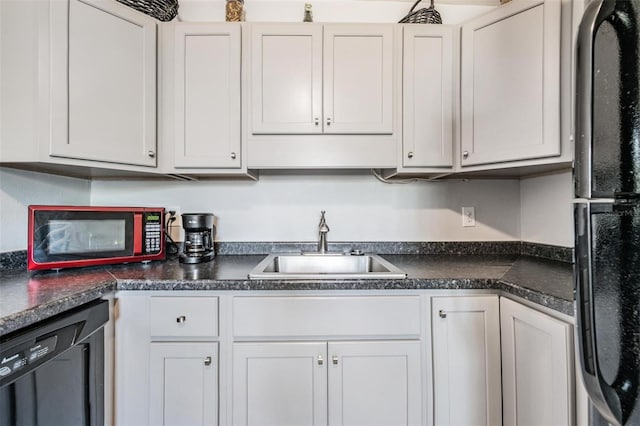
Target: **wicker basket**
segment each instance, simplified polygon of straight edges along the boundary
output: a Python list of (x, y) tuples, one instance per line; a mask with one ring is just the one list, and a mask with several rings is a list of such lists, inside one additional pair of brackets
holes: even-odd
[(442, 24), (442, 20), (439, 12), (435, 10), (434, 1), (432, 0), (429, 7), (420, 9), (414, 12), (414, 10), (421, 0), (417, 0), (407, 15), (398, 22), (401, 23), (407, 23), (430, 24)]
[(177, 16), (179, 4), (178, 5), (178, 0), (116, 0), (119, 2), (164, 22), (170, 21)]

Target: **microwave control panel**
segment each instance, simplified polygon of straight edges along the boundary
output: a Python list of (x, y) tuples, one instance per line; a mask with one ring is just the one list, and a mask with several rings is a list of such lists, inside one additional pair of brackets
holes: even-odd
[(161, 219), (163, 215), (159, 212), (150, 212), (144, 214), (144, 218), (145, 250), (144, 250), (146, 254), (156, 254), (161, 252), (163, 247), (162, 240), (162, 224)]

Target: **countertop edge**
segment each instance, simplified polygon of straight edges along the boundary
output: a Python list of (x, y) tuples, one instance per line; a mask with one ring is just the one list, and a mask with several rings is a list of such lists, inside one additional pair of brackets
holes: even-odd
[(504, 274), (488, 278), (434, 278), (412, 277), (404, 279), (302, 281), (274, 280), (251, 280), (245, 278), (195, 279), (168, 279), (118, 278), (118, 274), (105, 269), (107, 275), (96, 280), (96, 284), (87, 286), (80, 290), (58, 297), (54, 297), (42, 303), (0, 318), (0, 337), (4, 336), (102, 297), (113, 291), (306, 291), (328, 291), (405, 290), (489, 290), (501, 294), (511, 295), (528, 301), (534, 304), (573, 317), (573, 301), (527, 286), (526, 280), (520, 283), (507, 276), (507, 272), (513, 269), (513, 263)]
[(99, 284), (92, 288), (41, 304), (17, 313), (0, 318), (0, 338), (4, 336), (30, 326), (36, 323), (53, 317), (90, 302), (101, 298), (108, 293), (115, 291), (116, 287), (116, 280), (114, 279), (107, 282)]

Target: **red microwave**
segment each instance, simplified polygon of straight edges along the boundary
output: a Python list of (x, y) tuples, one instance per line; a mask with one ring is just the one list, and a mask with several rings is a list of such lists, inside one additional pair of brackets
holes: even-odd
[(86, 266), (133, 262), (145, 262), (165, 259), (164, 208), (130, 207), (58, 206), (31, 205), (28, 209), (28, 270), (72, 268)]

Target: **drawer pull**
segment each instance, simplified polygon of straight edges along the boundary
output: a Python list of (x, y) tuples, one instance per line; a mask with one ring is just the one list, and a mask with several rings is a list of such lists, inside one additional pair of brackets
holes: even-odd
[(205, 357), (204, 361), (204, 365), (206, 366), (210, 366), (212, 363), (212, 357), (208, 356), (206, 357)]
[(446, 318), (447, 316), (446, 312), (443, 310), (439, 310), (439, 317), (442, 318)]
[(180, 324), (186, 322), (186, 316), (182, 315), (183, 316), (180, 316), (176, 318), (176, 322)]
[(323, 357), (320, 354), (317, 359), (317, 361), (318, 365), (322, 366), (324, 363)]
[(332, 360), (333, 365), (338, 365), (338, 356), (334, 356), (333, 355)]

